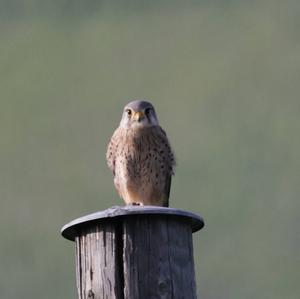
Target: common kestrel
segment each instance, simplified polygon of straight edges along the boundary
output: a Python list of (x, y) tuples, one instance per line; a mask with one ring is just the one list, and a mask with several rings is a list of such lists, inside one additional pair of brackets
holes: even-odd
[(153, 105), (147, 101), (137, 100), (129, 103), (125, 106), (119, 127), (116, 129), (108, 145), (106, 156), (107, 162), (114, 175), (114, 184), (119, 194), (127, 204), (154, 205), (167, 207), (169, 204), (169, 199), (171, 183), (171, 178), (174, 173), (175, 159), (165, 132), (159, 125)]

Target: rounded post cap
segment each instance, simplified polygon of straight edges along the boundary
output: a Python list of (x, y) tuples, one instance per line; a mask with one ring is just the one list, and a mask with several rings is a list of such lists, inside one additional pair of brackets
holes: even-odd
[(67, 239), (73, 241), (75, 240), (75, 237), (79, 235), (82, 228), (85, 227), (93, 222), (95, 222), (119, 220), (125, 217), (133, 217), (136, 215), (163, 215), (167, 217), (176, 217), (183, 220), (188, 222), (191, 226), (192, 232), (196, 232), (204, 227), (204, 221), (202, 217), (191, 212), (177, 209), (164, 207), (154, 206), (142, 206), (128, 205), (126, 206), (114, 206), (108, 209), (89, 214), (85, 216), (76, 219), (68, 223), (62, 227), (61, 232), (62, 236)]

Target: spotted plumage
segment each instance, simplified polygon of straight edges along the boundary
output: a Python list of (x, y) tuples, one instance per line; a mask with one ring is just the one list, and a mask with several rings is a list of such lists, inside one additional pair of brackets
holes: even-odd
[(168, 206), (171, 182), (171, 178), (174, 173), (175, 159), (165, 132), (159, 125), (154, 108), (151, 103), (144, 101), (133, 101), (125, 106), (120, 126), (115, 131), (109, 143), (106, 156), (108, 165), (112, 171), (114, 176), (114, 184), (119, 194), (127, 204), (131, 204), (135, 203), (145, 205), (149, 205)]

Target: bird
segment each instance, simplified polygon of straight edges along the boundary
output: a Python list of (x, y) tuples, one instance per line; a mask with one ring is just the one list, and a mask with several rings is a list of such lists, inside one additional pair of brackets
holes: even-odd
[(170, 145), (168, 138), (165, 132), (159, 124), (154, 107), (151, 103), (145, 100), (133, 100), (124, 106), (122, 117), (119, 126), (114, 132), (107, 146), (106, 158), (108, 166), (112, 172), (114, 177), (114, 185), (120, 197), (124, 200), (127, 205), (138, 205), (142, 206), (146, 205), (168, 207), (172, 177), (175, 171), (175, 157)]

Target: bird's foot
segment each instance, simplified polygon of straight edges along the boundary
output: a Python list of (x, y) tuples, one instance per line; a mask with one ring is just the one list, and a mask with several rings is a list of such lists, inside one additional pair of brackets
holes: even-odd
[(142, 206), (143, 204), (139, 202), (130, 202), (132, 203), (128, 203), (127, 205), (132, 206)]

